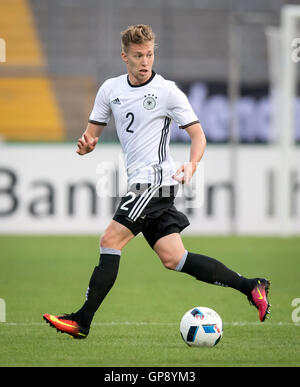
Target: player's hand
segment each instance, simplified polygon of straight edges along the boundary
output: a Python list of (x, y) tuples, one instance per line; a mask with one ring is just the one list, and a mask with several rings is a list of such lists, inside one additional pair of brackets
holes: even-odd
[(189, 162), (182, 165), (177, 169), (176, 173), (172, 176), (174, 180), (175, 180), (181, 184), (188, 184), (191, 180), (197, 168), (197, 163)]
[(89, 138), (86, 134), (82, 134), (84, 135), (78, 140), (77, 144), (77, 148), (76, 153), (80, 155), (83, 155), (89, 153), (94, 150), (99, 138), (98, 137), (94, 138)]

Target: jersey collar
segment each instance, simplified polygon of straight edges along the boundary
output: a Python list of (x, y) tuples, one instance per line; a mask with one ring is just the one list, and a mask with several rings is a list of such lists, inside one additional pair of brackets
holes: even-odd
[(130, 79), (129, 81), (129, 77), (127, 74), (127, 81), (129, 85), (129, 86), (133, 87), (137, 88), (135, 87), (140, 87), (144, 86), (152, 81), (152, 80), (156, 74), (152, 69), (152, 74), (150, 78), (145, 82), (141, 84), (137, 85), (135, 85), (131, 84)]

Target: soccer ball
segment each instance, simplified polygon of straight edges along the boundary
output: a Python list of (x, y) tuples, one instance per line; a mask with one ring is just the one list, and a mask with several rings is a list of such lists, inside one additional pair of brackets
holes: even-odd
[(209, 308), (200, 306), (192, 309), (185, 313), (181, 320), (180, 327), (180, 331), (182, 338), (186, 344), (190, 346), (207, 347), (211, 347), (216, 345), (221, 339), (223, 335), (223, 326), (221, 317), (213, 310)]

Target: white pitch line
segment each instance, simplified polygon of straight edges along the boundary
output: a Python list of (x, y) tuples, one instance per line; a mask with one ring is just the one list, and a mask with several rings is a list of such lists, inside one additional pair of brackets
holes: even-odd
[[(170, 323), (164, 322), (132, 322), (127, 321), (123, 322), (98, 322), (92, 323), (92, 326), (116, 326), (120, 325), (135, 326), (179, 326), (179, 323), (175, 323), (171, 322)], [(245, 322), (239, 321), (241, 322), (223, 322), (224, 327), (225, 326), (279, 326), (277, 327), (284, 326), (300, 326), (300, 323), (286, 322), (265, 322), (264, 324), (260, 322)], [(42, 322), (0, 322), (0, 327), (5, 325), (8, 326), (46, 326), (46, 324)]]

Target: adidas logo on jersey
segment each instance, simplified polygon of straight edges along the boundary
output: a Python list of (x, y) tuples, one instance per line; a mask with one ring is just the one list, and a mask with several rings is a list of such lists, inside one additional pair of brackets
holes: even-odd
[(114, 104), (121, 104), (121, 103), (118, 97), (116, 98), (111, 102)]

